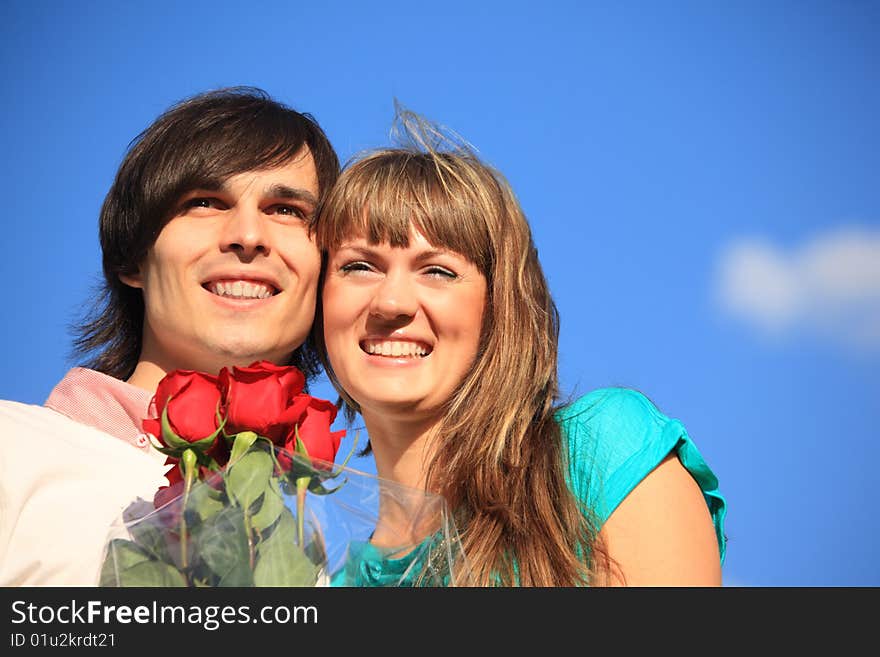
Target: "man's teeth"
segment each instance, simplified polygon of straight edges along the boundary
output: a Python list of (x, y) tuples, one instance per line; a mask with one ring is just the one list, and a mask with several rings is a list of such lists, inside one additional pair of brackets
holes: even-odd
[(429, 352), (425, 347), (417, 343), (402, 341), (383, 341), (371, 342), (373, 341), (364, 343), (364, 350), (368, 353), (374, 355), (397, 357), (423, 357)]
[(273, 288), (265, 284), (255, 282), (241, 281), (230, 281), (226, 282), (214, 282), (210, 284), (209, 288), (211, 292), (219, 296), (224, 297), (240, 299), (264, 299), (273, 295)]

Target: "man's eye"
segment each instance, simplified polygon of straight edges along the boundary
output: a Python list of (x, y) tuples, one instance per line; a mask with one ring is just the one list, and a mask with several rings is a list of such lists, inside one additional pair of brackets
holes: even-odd
[(216, 206), (216, 201), (214, 199), (197, 197), (187, 200), (184, 204), (184, 208), (193, 208), (200, 207), (207, 208)]
[(301, 218), (305, 217), (305, 213), (303, 209), (297, 206), (282, 204), (271, 206), (268, 210), (269, 213), (299, 217)]
[(209, 197), (193, 197), (183, 202), (181, 211), (184, 212), (197, 208), (202, 208), (220, 210), (226, 209), (227, 207), (220, 199)]

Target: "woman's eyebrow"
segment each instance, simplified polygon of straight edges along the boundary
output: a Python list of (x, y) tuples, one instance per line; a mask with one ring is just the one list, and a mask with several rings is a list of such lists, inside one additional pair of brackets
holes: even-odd
[[(456, 253), (442, 249), (432, 249), (421, 252), (415, 256), (414, 261), (419, 263), (443, 256), (452, 256)], [(345, 250), (354, 252), (364, 256), (369, 256), (377, 254), (377, 250), (368, 246), (342, 243), (337, 247), (337, 251)]]
[(375, 250), (367, 246), (361, 246), (350, 244), (342, 243), (334, 250), (339, 251), (353, 251), (358, 254), (364, 256), (370, 256), (375, 254), (377, 252)]
[(416, 262), (421, 262), (433, 259), (437, 257), (448, 256), (455, 255), (454, 252), (442, 249), (432, 249), (421, 252), (417, 255), (415, 259)]

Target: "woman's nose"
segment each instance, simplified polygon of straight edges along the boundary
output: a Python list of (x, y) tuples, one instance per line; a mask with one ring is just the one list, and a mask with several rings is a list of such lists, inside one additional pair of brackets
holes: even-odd
[(371, 302), (370, 311), (373, 316), (388, 320), (395, 320), (405, 317), (411, 317), (416, 314), (418, 307), (417, 295), (414, 283), (405, 273), (392, 272), (386, 275), (380, 284), (376, 287), (376, 292)]

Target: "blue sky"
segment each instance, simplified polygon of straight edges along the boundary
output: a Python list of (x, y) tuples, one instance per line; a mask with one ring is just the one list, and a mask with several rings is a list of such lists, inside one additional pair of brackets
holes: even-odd
[[(629, 385), (646, 393), (664, 412), (682, 420), (720, 480), (728, 504), (726, 582), (731, 585), (880, 585), (880, 518), (873, 503), (880, 451), (880, 59), (880, 4), (857, 0), (785, 2), (510, 2), (380, 3), (208, 2), (67, 2), (8, 0), (0, 5), (2, 187), (5, 245), (2, 269), (8, 303), (0, 329), (0, 397), (40, 404), (70, 365), (68, 325), (90, 300), (100, 269), (97, 212), (129, 142), (169, 105), (185, 96), (222, 85), (251, 84), (319, 120), (344, 160), (364, 148), (387, 144), (395, 100), (459, 132), (508, 177), (526, 210), (562, 318), (561, 373), (564, 392), (577, 394), (606, 385)], [(313, 392), (333, 396), (323, 380)]]

